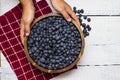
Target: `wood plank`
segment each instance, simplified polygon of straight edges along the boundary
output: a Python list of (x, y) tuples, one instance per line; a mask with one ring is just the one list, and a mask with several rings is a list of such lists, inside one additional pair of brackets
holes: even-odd
[(88, 15), (120, 15), (120, 0), (114, 0), (116, 1), (112, 0), (66, 0), (72, 7), (75, 6), (79, 9), (84, 9), (85, 10), (85, 14)]
[(86, 44), (84, 54), (80, 62), (79, 61), (79, 65), (92, 65), (99, 64), (97, 65), (104, 64), (120, 64), (120, 35), (119, 37), (120, 31), (120, 17), (90, 17), (92, 18), (92, 22), (90, 24), (92, 28), (92, 32), (91, 30), (90, 35), (87, 39), (86, 37)]
[(94, 67), (91, 66), (87, 67), (78, 67), (78, 69), (69, 71), (55, 78), (51, 79), (52, 80), (120, 80), (120, 75), (119, 77), (120, 73), (120, 66), (110, 66), (102, 67), (104, 66)]
[(0, 0), (0, 7), (1, 11), (0, 9), (0, 15), (2, 15), (8, 11), (16, 6), (19, 2), (19, 0), (6, 0), (8, 1), (4, 0)]
[[(83, 8), (84, 10), (85, 8), (85, 14), (88, 15), (120, 15), (120, 0), (114, 0), (116, 1), (112, 0), (96, 0), (98, 1), (94, 0), (66, 0), (72, 7), (75, 6), (79, 9)], [(19, 3), (19, 0), (14, 0), (10, 1), (12, 0), (4, 1), (6, 0), (1, 0), (1, 6), (0, 15), (1, 15), (8, 11)], [(50, 1), (51, 0), (46, 0), (51, 7), (52, 7)], [(38, 1), (40, 0), (36, 0)]]
[(2, 53), (1, 54), (1, 63), (2, 61), (0, 69), (1, 80), (17, 80), (17, 78), (15, 74), (11, 68), (9, 64)]
[[(79, 9), (84, 9), (85, 11), (85, 15), (120, 15), (120, 8), (119, 10), (120, 6), (120, 0), (114, 0), (116, 1), (112, 0), (96, 0), (98, 1), (94, 0), (64, 0), (72, 7), (76, 6), (78, 10)], [(54, 13), (55, 11), (52, 7), (50, 3), (50, 0), (46, 0), (49, 4), (51, 7), (53, 11)]]

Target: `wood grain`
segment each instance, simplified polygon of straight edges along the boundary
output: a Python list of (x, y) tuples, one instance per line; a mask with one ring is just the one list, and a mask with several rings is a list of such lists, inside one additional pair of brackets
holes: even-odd
[[(64, 0), (72, 7), (76, 6), (78, 10), (79, 9), (84, 9), (85, 11), (85, 15), (120, 15), (120, 0), (114, 0), (116, 1), (112, 0)], [(51, 4), (50, 1), (51, 0), (45, 0), (48, 2), (53, 11), (54, 13), (55, 11), (51, 5), (50, 4)]]
[(92, 67), (88, 66), (90, 67), (78, 67), (78, 69), (74, 70), (72, 70), (61, 75), (55, 78), (51, 79), (52, 80), (120, 80), (120, 75), (119, 77), (120, 71), (120, 66), (109, 66), (103, 67), (105, 66), (96, 67)]
[(91, 33), (90, 31), (90, 36), (88, 38), (87, 37), (85, 43), (86, 41), (85, 50), (83, 56), (80, 62), (79, 61), (79, 65), (93, 65), (97, 64), (95, 65), (104, 64), (120, 64), (120, 38), (119, 33), (120, 35), (120, 17), (91, 17), (92, 19), (92, 21), (90, 25), (91, 25), (92, 29)]
[[(64, 0), (68, 3), (69, 3), (71, 7), (75, 6), (79, 9), (83, 8), (84, 10), (85, 8), (85, 14), (88, 15), (120, 15), (120, 0)], [(11, 0), (13, 1), (9, 0), (5, 1), (7, 0), (1, 0), (1, 9), (0, 7), (1, 11), (0, 9), (0, 15), (1, 15), (8, 11), (19, 3), (19, 0)], [(50, 1), (51, 0), (46, 0), (50, 5), (53, 11), (54, 13), (55, 11), (52, 7)], [(40, 0), (36, 0), (38, 1)]]
[(88, 15), (120, 15), (120, 0), (114, 0), (116, 1), (112, 0), (66, 0), (72, 7), (75, 6), (79, 9), (84, 9), (85, 10), (85, 14)]

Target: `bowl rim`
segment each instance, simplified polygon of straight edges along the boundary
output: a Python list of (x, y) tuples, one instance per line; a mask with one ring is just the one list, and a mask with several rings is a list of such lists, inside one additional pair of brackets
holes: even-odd
[[(40, 70), (48, 73), (59, 73), (64, 72), (70, 69), (76, 65), (81, 58), (81, 57), (83, 54), (85, 45), (85, 41), (83, 33), (81, 28), (79, 24), (74, 20), (72, 20), (72, 23), (75, 25), (79, 32), (81, 37), (82, 43), (81, 49), (79, 54), (75, 61), (73, 63), (66, 67), (61, 69), (55, 70), (47, 69), (40, 66), (35, 62), (33, 60), (30, 56), (27, 48), (28, 48), (27, 43), (27, 41), (28, 37), (25, 37), (24, 44), (24, 46), (23, 44), (25, 52), (27, 59), (28, 57), (28, 62), (29, 60), (32, 64), (34, 66)], [(43, 15), (35, 19), (31, 26), (31, 29), (33, 27), (35, 23), (42, 19), (47, 18), (45, 17), (56, 16), (62, 16), (60, 14), (56, 13), (52, 13), (44, 15)]]

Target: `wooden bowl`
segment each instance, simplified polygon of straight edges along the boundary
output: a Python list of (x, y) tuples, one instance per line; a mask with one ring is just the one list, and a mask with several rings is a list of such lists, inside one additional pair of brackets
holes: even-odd
[[(40, 70), (48, 73), (60, 73), (66, 71), (70, 69), (77, 64), (77, 63), (80, 59), (83, 54), (85, 43), (84, 36), (81, 28), (79, 24), (73, 20), (72, 19), (72, 23), (75, 25), (79, 32), (81, 36), (82, 44), (80, 52), (78, 56), (73, 63), (66, 67), (61, 69), (55, 70), (46, 69), (46, 68), (40, 66), (34, 61), (33, 60), (30, 56), (28, 51), (27, 40), (28, 39), (26, 36), (25, 41), (24, 47), (26, 55), (28, 59), (32, 64), (34, 66)], [(59, 16), (63, 17), (59, 14), (47, 14), (42, 16), (41, 16), (34, 21), (31, 27), (32, 28), (34, 24), (40, 20), (50, 16)]]

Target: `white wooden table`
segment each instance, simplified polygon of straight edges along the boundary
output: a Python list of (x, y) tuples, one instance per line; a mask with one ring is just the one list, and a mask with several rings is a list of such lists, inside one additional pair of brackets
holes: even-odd
[[(120, 80), (120, 0), (66, 0), (72, 7), (75, 6), (79, 9), (83, 8), (84, 10), (85, 8), (85, 15), (89, 15), (90, 18), (91, 16), (92, 21), (90, 24), (92, 28), (92, 30), (89, 37), (85, 39), (86, 41), (84, 54), (82, 58), (78, 64), (78, 69), (67, 72), (55, 78), (51, 79), (52, 80)], [(4, 58), (2, 54), (2, 67), (0, 68), (1, 80), (17, 80), (16, 76), (15, 75), (11, 69), (9, 65)], [(1, 15), (3, 14), (15, 6), (19, 2), (16, 0), (11, 0), (5, 1), (7, 0), (1, 0)], [(49, 4), (49, 0), (47, 0)]]

